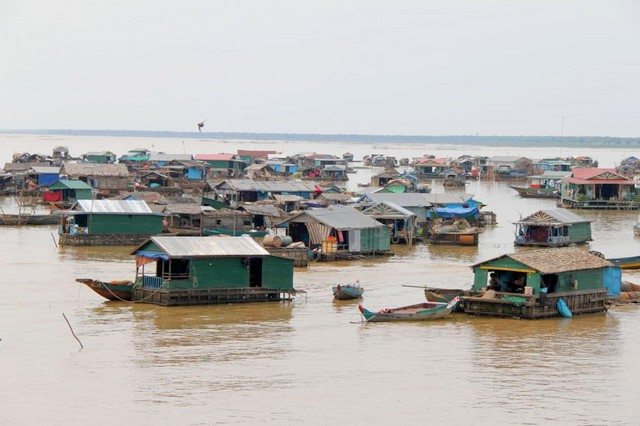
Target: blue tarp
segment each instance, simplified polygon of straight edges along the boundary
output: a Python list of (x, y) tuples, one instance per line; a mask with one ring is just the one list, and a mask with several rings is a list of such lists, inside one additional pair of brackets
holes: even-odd
[(620, 297), (621, 288), (622, 272), (621, 268), (613, 266), (615, 267), (606, 267), (604, 275), (605, 287), (607, 288), (609, 297)]
[(446, 219), (477, 217), (479, 214), (479, 210), (476, 205), (465, 207), (459, 205), (457, 206), (453, 206), (438, 208), (435, 209), (436, 216)]
[(145, 257), (147, 258), (158, 259), (169, 260), (169, 256), (167, 254), (163, 253), (152, 252), (140, 250), (141, 251), (136, 251), (134, 254), (137, 256)]

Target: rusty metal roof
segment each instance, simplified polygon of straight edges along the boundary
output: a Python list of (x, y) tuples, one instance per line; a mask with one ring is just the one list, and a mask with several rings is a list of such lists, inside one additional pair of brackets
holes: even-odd
[(167, 254), (171, 257), (208, 257), (241, 256), (268, 256), (270, 253), (257, 243), (253, 238), (246, 236), (235, 237), (231, 236), (186, 237), (170, 236), (155, 236), (150, 239)]

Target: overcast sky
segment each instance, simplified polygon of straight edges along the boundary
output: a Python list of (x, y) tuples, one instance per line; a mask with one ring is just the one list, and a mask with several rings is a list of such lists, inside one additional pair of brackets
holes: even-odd
[(205, 131), (227, 131), (388, 134), (559, 135), (564, 115), (564, 135), (640, 136), (640, 1), (586, 0), (515, 1), (450, 0), (434, 1), (315, 1), (113, 1), (57, 1), (3, 0), (0, 4), (0, 129), (41, 128), (195, 130), (196, 121), (207, 119)]

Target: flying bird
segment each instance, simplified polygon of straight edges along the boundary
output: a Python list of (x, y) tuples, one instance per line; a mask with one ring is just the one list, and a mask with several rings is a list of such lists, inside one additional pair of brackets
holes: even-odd
[(199, 132), (202, 132), (202, 128), (203, 128), (206, 121), (207, 120), (203, 120), (202, 122), (197, 123), (198, 128)]

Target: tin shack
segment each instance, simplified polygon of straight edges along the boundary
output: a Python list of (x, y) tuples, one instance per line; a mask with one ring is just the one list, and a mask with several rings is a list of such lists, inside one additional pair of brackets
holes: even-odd
[(515, 223), (516, 229), (516, 237), (514, 243), (517, 246), (547, 246), (556, 247), (567, 246), (573, 244), (585, 244), (592, 240), (591, 235), (591, 221), (584, 218), (566, 209), (559, 208), (555, 209), (540, 210), (526, 217)]
[(153, 235), (162, 233), (163, 227), (163, 215), (155, 213), (150, 209), (146, 202), (138, 200), (78, 200), (70, 210), (60, 212), (61, 220), (59, 231), (59, 245), (81, 246), (92, 245), (132, 245), (139, 244)]
[(272, 256), (262, 247), (249, 237), (218, 236), (214, 237), (179, 237), (158, 236), (150, 238), (131, 253), (136, 256), (136, 278), (131, 300), (160, 305), (188, 305), (291, 300), (295, 292), (293, 285), (293, 261), (282, 257)]
[(607, 308), (607, 294), (615, 295), (620, 292), (621, 270), (602, 258), (588, 251), (573, 247), (530, 250), (504, 255), (473, 265), (474, 277), (473, 291), (477, 296), (464, 298), (464, 311), (470, 314), (504, 317), (513, 317), (530, 319), (559, 316), (557, 305), (559, 299), (563, 299), (572, 314), (604, 312)]
[(347, 206), (334, 205), (328, 208), (314, 209), (303, 211), (277, 224), (278, 227), (286, 227), (294, 242), (302, 241), (307, 247), (316, 248), (322, 248), (320, 252), (322, 256), (329, 258), (340, 257), (357, 254), (378, 254), (390, 251), (391, 232), (390, 228), (358, 210)]

